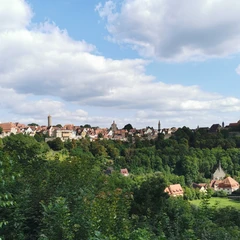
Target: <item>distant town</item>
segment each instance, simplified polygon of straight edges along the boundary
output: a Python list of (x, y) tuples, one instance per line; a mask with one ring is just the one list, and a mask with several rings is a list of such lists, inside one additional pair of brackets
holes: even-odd
[[(161, 133), (163, 134), (165, 139), (169, 138), (173, 134), (179, 129), (175, 127), (167, 128), (161, 128), (161, 124), (159, 120), (156, 124), (158, 126), (156, 130), (154, 127), (148, 127), (140, 129), (133, 128), (131, 124), (129, 123), (124, 126), (124, 128), (120, 129), (117, 127), (117, 123), (113, 121), (109, 128), (105, 128), (93, 127), (88, 124), (77, 126), (73, 124), (67, 124), (63, 126), (60, 124), (52, 125), (52, 117), (50, 114), (47, 118), (47, 125), (40, 126), (36, 123), (24, 124), (17, 122), (13, 123), (13, 122), (0, 123), (0, 138), (8, 136), (12, 134), (20, 134), (18, 133), (26, 134), (30, 136), (33, 136), (38, 133), (41, 133), (47, 136), (46, 141), (51, 140), (54, 138), (59, 138), (63, 141), (70, 139), (79, 139), (88, 138), (92, 141), (99, 139), (110, 139), (115, 140), (128, 141), (132, 137), (136, 137), (148, 139), (154, 139)], [(219, 124), (214, 124), (210, 127), (197, 127), (196, 129), (192, 129), (193, 132), (199, 129), (205, 130), (212, 133), (217, 132), (223, 129), (227, 129), (236, 127), (240, 126), (240, 121), (233, 123), (231, 123), (227, 126), (224, 125), (224, 121), (221, 125)]]

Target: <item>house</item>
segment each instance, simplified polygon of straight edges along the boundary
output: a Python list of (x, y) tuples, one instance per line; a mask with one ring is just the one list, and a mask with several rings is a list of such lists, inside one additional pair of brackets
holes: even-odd
[(71, 130), (59, 129), (55, 129), (53, 133), (53, 136), (57, 138), (58, 137), (62, 139), (64, 141), (70, 139), (72, 139), (72, 135), (73, 131)]
[(17, 129), (16, 124), (12, 123), (13, 122), (10, 122), (6, 123), (1, 123), (0, 126), (2, 129), (2, 133), (3, 131), (4, 136), (7, 136), (11, 134), (11, 133), (15, 134), (17, 133)]
[(198, 189), (199, 189), (200, 192), (205, 193), (207, 192), (208, 184), (206, 183), (193, 183), (192, 186), (193, 188)]
[(216, 191), (221, 191), (221, 190), (226, 192), (228, 194), (233, 194), (231, 193), (239, 189), (239, 183), (232, 178), (230, 177), (228, 177), (222, 180), (212, 180), (210, 184), (211, 187)]
[(32, 128), (28, 126), (29, 127), (26, 127), (21, 130), (22, 132), (22, 133), (26, 134), (30, 136), (34, 136), (36, 131), (34, 130), (32, 130)]
[(210, 127), (209, 132), (210, 133), (215, 133), (219, 132), (222, 128), (223, 127), (219, 124), (214, 124)]
[(228, 194), (233, 194), (231, 193), (239, 189), (239, 183), (232, 178), (230, 177), (226, 177), (225, 179), (226, 174), (222, 168), (221, 165), (220, 161), (219, 164), (219, 165), (215, 172), (214, 172), (212, 180), (210, 184), (210, 187), (214, 189), (214, 191), (224, 191)]
[(231, 123), (230, 122), (229, 127), (232, 128), (240, 126), (240, 120), (236, 123)]
[(169, 186), (165, 188), (164, 192), (168, 193), (169, 195), (175, 197), (179, 196), (183, 196), (184, 192), (180, 184), (176, 184), (172, 185), (169, 185)]
[(123, 176), (129, 176), (129, 173), (127, 168), (123, 169), (121, 169), (120, 172)]

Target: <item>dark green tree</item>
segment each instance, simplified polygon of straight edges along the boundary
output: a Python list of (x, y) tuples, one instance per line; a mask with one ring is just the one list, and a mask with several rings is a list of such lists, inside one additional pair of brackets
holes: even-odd
[(129, 131), (134, 128), (132, 126), (129, 122), (129, 124), (125, 125), (123, 129), (127, 130), (128, 131)]
[(54, 139), (55, 140), (49, 141), (47, 142), (50, 148), (54, 150), (54, 151), (58, 151), (63, 149), (64, 147), (64, 145), (61, 139), (61, 138), (58, 137)]

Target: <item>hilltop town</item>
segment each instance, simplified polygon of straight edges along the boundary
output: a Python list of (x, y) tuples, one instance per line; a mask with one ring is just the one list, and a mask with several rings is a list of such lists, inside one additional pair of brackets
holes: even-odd
[[(113, 121), (109, 128), (105, 128), (93, 127), (88, 124), (77, 126), (73, 124), (67, 124), (62, 126), (61, 124), (53, 125), (52, 122), (52, 117), (49, 115), (47, 118), (47, 125), (40, 126), (34, 123), (28, 124), (24, 124), (17, 122), (12, 122), (0, 123), (0, 138), (8, 136), (11, 134), (17, 134), (21, 133), (26, 135), (33, 136), (36, 134), (44, 134), (46, 141), (50, 140), (54, 138), (59, 138), (63, 141), (70, 139), (76, 139), (88, 138), (92, 141), (99, 139), (106, 139), (126, 141), (134, 137), (144, 138), (149, 140), (154, 139), (161, 133), (164, 135), (164, 140), (170, 137), (179, 129), (175, 127), (167, 128), (161, 128), (161, 124), (159, 120), (157, 124), (157, 130), (153, 127), (148, 127), (140, 129), (133, 128), (131, 124), (124, 125), (124, 128), (120, 129), (117, 127), (117, 123)], [(220, 126), (220, 124), (214, 124), (210, 127), (198, 127), (195, 129), (191, 131), (202, 130), (206, 131), (210, 133), (215, 133), (220, 131), (224, 129), (226, 130), (234, 128), (240, 128), (240, 120), (235, 123), (231, 123), (226, 127), (223, 122)]]
[(127, 141), (131, 137), (135, 136), (142, 137), (146, 137), (150, 140), (156, 138), (160, 131), (167, 135), (170, 135), (177, 130), (177, 128), (165, 129), (161, 129), (160, 122), (159, 120), (158, 125), (158, 129), (154, 129), (153, 127), (148, 127), (140, 129), (133, 128), (131, 124), (127, 124), (123, 129), (119, 129), (114, 120), (109, 128), (91, 127), (88, 123), (83, 126), (76, 126), (73, 124), (67, 124), (63, 126), (60, 124), (52, 125), (52, 117), (49, 115), (47, 119), (47, 125), (43, 126), (38, 125), (33, 123), (27, 125), (25, 124), (9, 122), (5, 123), (0, 123), (0, 127), (2, 128), (2, 132), (0, 135), (1, 138), (8, 136), (11, 134), (20, 134), (18, 133), (26, 134), (30, 136), (33, 136), (40, 133), (46, 135), (46, 141), (53, 138), (59, 138), (63, 141), (70, 139), (80, 139), (88, 137), (91, 141), (98, 139), (107, 139)]

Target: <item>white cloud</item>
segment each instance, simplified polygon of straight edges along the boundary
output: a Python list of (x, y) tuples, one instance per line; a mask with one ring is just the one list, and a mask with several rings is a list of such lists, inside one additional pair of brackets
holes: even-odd
[(240, 18), (240, 2), (237, 0), (194, 0), (196, 1), (188, 0), (145, 0), (141, 1), (137, 0), (129, 0), (113, 1), (106, 1), (105, 4), (99, 4), (96, 8), (101, 18), (106, 19), (106, 23), (107, 29), (111, 36), (109, 38), (116, 42), (129, 45), (134, 49), (142, 56), (155, 58), (165, 61), (180, 61), (203, 60), (209, 58), (222, 57), (240, 52), (240, 28), (239, 24)]
[(239, 76), (240, 74), (240, 64), (236, 69), (236, 72)]
[(12, 30), (24, 28), (28, 26), (33, 15), (32, 11), (29, 5), (23, 0), (1, 0), (0, 9), (0, 31), (7, 30), (7, 31)]
[[(30, 119), (36, 122), (45, 122), (46, 115), (51, 114), (57, 123), (66, 122), (73, 122), (77, 124), (91, 123), (93, 125), (109, 126), (114, 118), (122, 127), (129, 122), (136, 122), (138, 126), (147, 123), (154, 124), (157, 119), (165, 119), (166, 124), (183, 122), (187, 120), (198, 121), (191, 116), (198, 116), (201, 111), (206, 115), (221, 114), (226, 111), (239, 112), (239, 99), (229, 98), (203, 91), (197, 86), (187, 86), (158, 82), (154, 76), (147, 75), (145, 69), (149, 62), (141, 59), (129, 59), (117, 60), (98, 55), (96, 47), (84, 41), (76, 41), (69, 36), (66, 30), (61, 30), (55, 24), (47, 22), (36, 25), (32, 25), (31, 21), (32, 11), (25, 1), (19, 0), (6, 0), (0, 7), (0, 21), (4, 12), (4, 20), (1, 24), (0, 31), (0, 81), (1, 109), (20, 121), (24, 119)], [(114, 5), (109, 1), (108, 11), (104, 12), (102, 6), (98, 5), (98, 10), (112, 21), (121, 20), (120, 15), (113, 13)], [(125, 1), (123, 6), (130, 11), (135, 1)], [(150, 7), (154, 8), (153, 1), (145, 1), (145, 11)], [(17, 9), (8, 10), (13, 5), (6, 3), (16, 3)], [(135, 19), (136, 10), (131, 16)], [(142, 6), (136, 5), (137, 9)]]

